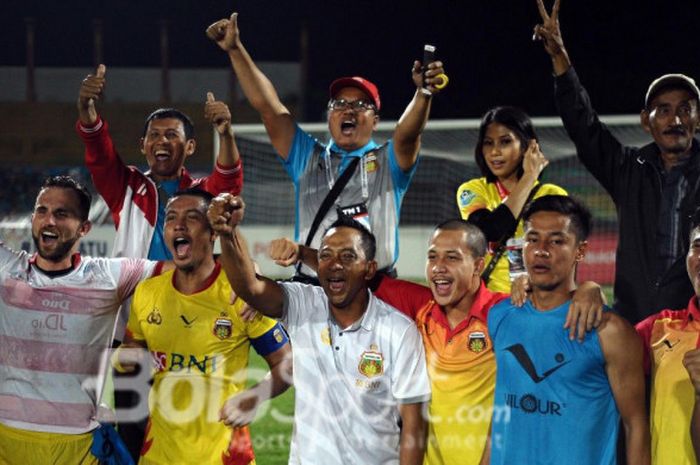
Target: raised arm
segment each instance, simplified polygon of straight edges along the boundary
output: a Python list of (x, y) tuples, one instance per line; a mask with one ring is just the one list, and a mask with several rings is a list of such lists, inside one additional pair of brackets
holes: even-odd
[(81, 84), (77, 105), (80, 123), (86, 126), (91, 126), (96, 123), (98, 117), (95, 105), (96, 100), (100, 99), (105, 85), (105, 76), (106, 68), (104, 64), (99, 64), (95, 74), (88, 74)]
[(535, 140), (531, 140), (523, 156), (523, 174), (504, 202), (492, 211), (485, 207), (485, 199), (473, 192), (467, 192), (472, 181), (464, 184), (457, 190), (457, 203), (463, 219), (467, 219), (482, 230), (488, 240), (494, 242), (502, 240), (505, 235), (515, 232), (517, 225), (515, 220), (520, 214), (538, 178), (549, 162), (544, 156)]
[(562, 40), (559, 21), (560, 0), (555, 0), (551, 15), (547, 14), (542, 0), (537, 0), (543, 23), (535, 26), (534, 38), (538, 38), (543, 41), (545, 49), (551, 58), (555, 77), (555, 102), (565, 128), (570, 138), (576, 147), (578, 158), (608, 192), (615, 201), (618, 197), (617, 190), (619, 179), (620, 165), (625, 159), (625, 150), (620, 142), (599, 119), (593, 108), (590, 97), (581, 84), (568, 56)]
[[(443, 64), (439, 61), (429, 63), (425, 72), (425, 78), (420, 62), (415, 60), (412, 70), (412, 78), (416, 88), (414, 95), (399, 120), (393, 135), (394, 147), (398, 165), (404, 171), (409, 170), (416, 162), (420, 146), (421, 135), (429, 116), (431, 105), (432, 96), (439, 92), (446, 84), (441, 74), (444, 74)], [(423, 88), (424, 78), (429, 93), (425, 92)]]
[(207, 100), (205, 106), (205, 117), (215, 128), (219, 136), (220, 145), (217, 157), (217, 163), (228, 168), (238, 163), (240, 157), (238, 149), (235, 141), (233, 129), (231, 125), (231, 114), (229, 108), (224, 102), (215, 100), (214, 96), (212, 92), (207, 92)]
[(604, 316), (603, 322), (598, 330), (599, 338), (606, 363), (606, 371), (615, 400), (623, 422), (628, 465), (650, 465), (650, 437), (648, 421), (645, 404), (645, 385), (642, 361), (642, 344), (633, 327), (624, 319), (608, 311)]
[(532, 190), (535, 183), (544, 169), (549, 163), (542, 152), (537, 141), (533, 139), (529, 143), (523, 157), (523, 174), (516, 184), (515, 188), (510, 192), (504, 203), (510, 210), (514, 218), (518, 217), (524, 207), (529, 195)]
[(402, 422), (402, 426), (400, 435), (399, 458), (400, 465), (420, 465), (423, 463), (426, 445), (427, 431), (427, 422), (422, 413), (423, 408), (426, 407), (424, 403), (399, 404), (399, 411)]
[(696, 349), (687, 352), (684, 356), (683, 363), (689, 375), (695, 391), (695, 403), (691, 420), (691, 424), (690, 433), (694, 451), (696, 458), (700, 458), (700, 405), (698, 405), (700, 401), (700, 349)]
[(547, 13), (543, 0), (537, 0), (538, 9), (543, 22), (535, 26), (534, 31), (533, 40), (537, 39), (542, 40), (545, 50), (550, 56), (555, 76), (559, 76), (565, 73), (571, 66), (571, 61), (565, 48), (561, 34), (559, 19), (560, 0), (556, 0), (552, 9), (551, 15)]
[(249, 255), (247, 244), (240, 232), (239, 225), (243, 218), (245, 205), (241, 198), (227, 194), (222, 194), (212, 200), (208, 213), (208, 218), (213, 229), (219, 235), (222, 253), (220, 259), (223, 268), (234, 292), (242, 299), (265, 315), (276, 318), (282, 318), (284, 307), (284, 292), (279, 284), (267, 278), (256, 274), (254, 265)]
[[(96, 108), (96, 101), (101, 98), (106, 82), (105, 74), (107, 69), (103, 63), (97, 67), (95, 74), (88, 74), (81, 83), (77, 102), (78, 118), (76, 130), (85, 146), (85, 163), (91, 175), (94, 185), (109, 207), (114, 216), (121, 210), (129, 180), (132, 173), (119, 156), (109, 133), (107, 123), (99, 117)], [(116, 220), (115, 227), (119, 227)]]
[(236, 76), (247, 99), (253, 108), (260, 114), (273, 146), (281, 157), (286, 160), (294, 138), (295, 130), (295, 122), (289, 111), (282, 103), (272, 83), (255, 64), (240, 40), (240, 34), (237, 24), (237, 13), (233, 12), (229, 19), (222, 19), (209, 26), (206, 32), (208, 37), (216, 42), (222, 50), (227, 52)]

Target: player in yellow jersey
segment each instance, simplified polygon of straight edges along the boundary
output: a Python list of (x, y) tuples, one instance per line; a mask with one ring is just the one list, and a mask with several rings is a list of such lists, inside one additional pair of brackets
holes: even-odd
[[(209, 225), (206, 214), (211, 195), (202, 191), (188, 190), (175, 194), (166, 207), (164, 234), (167, 245), (172, 253), (176, 269), (140, 284), (136, 290), (127, 328), (126, 346), (147, 348), (155, 363), (154, 381), (149, 397), (150, 418), (141, 452), (140, 465), (203, 464), (248, 465), (256, 463), (246, 424), (254, 415), (255, 406), (247, 409), (242, 406), (252, 399), (265, 399), (282, 393), (289, 385), (285, 362), (291, 352), (286, 334), (278, 322), (259, 315), (250, 322), (244, 322), (239, 315), (243, 302), (239, 299), (230, 305), (231, 288), (225, 274), (213, 257), (213, 246), (216, 236)], [(271, 374), (242, 395), (247, 378), (246, 370), (250, 345), (268, 362)], [(125, 362), (126, 357), (119, 356), (119, 362)]]

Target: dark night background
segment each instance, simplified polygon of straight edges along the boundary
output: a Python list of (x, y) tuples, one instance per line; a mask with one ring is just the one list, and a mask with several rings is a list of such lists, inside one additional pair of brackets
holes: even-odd
[[(158, 19), (170, 19), (171, 67), (228, 67), (227, 57), (203, 35), (207, 25), (237, 9), (243, 42), (258, 61), (299, 61), (299, 38), (302, 22), (308, 22), (310, 51), (309, 93), (307, 103), (311, 120), (319, 120), (329, 81), (341, 75), (360, 74), (378, 83), (385, 107), (383, 117), (397, 119), (411, 95), (410, 68), (413, 59), (420, 58), (423, 43), (434, 43), (451, 79), (450, 86), (435, 103), (432, 118), (474, 118), (496, 104), (517, 104), (534, 116), (553, 115), (551, 66), (541, 44), (531, 42), (532, 28), (539, 18), (535, 0), (484, 1), (466, 0), (400, 1), (278, 1), (266, 0), (227, 2), (181, 0), (80, 2), (72, 1), (2, 1), (0, 65), (25, 65), (24, 17), (36, 17), (36, 66), (92, 66), (92, 18), (104, 19), (104, 59), (108, 66), (158, 67), (159, 63)], [(599, 113), (638, 113), (648, 82), (664, 72), (683, 72), (700, 78), (700, 62), (697, 50), (700, 0), (660, 0), (635, 2), (612, 0), (563, 0), (561, 15), (562, 31), (570, 56)]]

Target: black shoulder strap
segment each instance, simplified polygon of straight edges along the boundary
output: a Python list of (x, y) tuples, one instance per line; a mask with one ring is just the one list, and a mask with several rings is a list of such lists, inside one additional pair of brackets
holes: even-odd
[(491, 260), (485, 270), (483, 271), (481, 276), (485, 284), (488, 284), (491, 275), (496, 265), (502, 256), (506, 249), (507, 241), (514, 235), (520, 221), (523, 213), (528, 205), (530, 203), (541, 186), (541, 184), (538, 184), (532, 188), (520, 212), (515, 220), (515, 228), (504, 235), (498, 243), (495, 249)]
[[(315, 216), (306, 239), (305, 243), (306, 247), (310, 245), (316, 233), (321, 222), (348, 182), (354, 173), (361, 157), (354, 157), (338, 179), (337, 180), (330, 191), (326, 196), (318, 210)], [(330, 164), (330, 158), (324, 161)]]

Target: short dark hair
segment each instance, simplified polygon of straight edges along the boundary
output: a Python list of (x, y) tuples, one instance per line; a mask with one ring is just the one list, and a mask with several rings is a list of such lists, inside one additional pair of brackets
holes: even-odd
[(184, 129), (186, 140), (194, 139), (195, 136), (194, 125), (191, 119), (185, 114), (179, 110), (172, 108), (159, 108), (146, 117), (142, 137), (145, 137), (148, 130), (149, 125), (152, 120), (161, 119), (172, 118), (180, 120), (182, 122)]
[(579, 242), (584, 241), (588, 238), (592, 227), (592, 215), (589, 209), (580, 201), (569, 196), (559, 195), (546, 195), (538, 198), (528, 205), (522, 215), (524, 223), (528, 221), (532, 215), (538, 212), (555, 212), (560, 213), (570, 218), (572, 227)]
[(337, 220), (332, 223), (326, 230), (323, 235), (324, 238), (332, 228), (336, 228), (345, 227), (357, 230), (361, 236), (361, 243), (365, 256), (366, 260), (374, 260), (376, 253), (376, 240), (373, 234), (360, 222), (346, 215), (340, 215)]
[[(500, 106), (491, 109), (486, 112), (483, 117), (480, 125), (474, 154), (476, 162), (483, 176), (485, 176), (488, 182), (495, 182), (497, 178), (488, 167), (483, 154), (483, 144), (489, 124), (497, 123), (502, 125), (513, 131), (520, 142), (522, 155), (527, 150), (530, 139), (538, 140), (531, 119), (525, 112), (518, 108), (510, 106)], [(524, 172), (521, 162), (517, 172), (517, 178), (520, 179)]]
[(482, 231), (476, 226), (462, 219), (450, 219), (440, 223), (435, 227), (434, 231), (443, 230), (462, 231), (466, 233), (466, 244), (471, 253), (474, 258), (482, 258), (486, 255), (487, 247), (487, 241)]
[[(168, 200), (165, 209), (167, 213), (168, 208), (172, 201), (179, 197), (184, 196), (190, 196), (197, 197), (204, 201), (205, 205), (205, 208), (208, 208), (210, 204), (214, 197), (211, 193), (202, 189), (195, 187), (190, 187), (192, 188), (183, 189), (176, 191)], [(208, 222), (207, 220), (207, 224), (209, 225), (209, 229), (212, 229)], [(204, 213), (206, 214), (206, 210)]]
[(168, 202), (177, 197), (182, 196), (192, 196), (199, 197), (203, 199), (208, 206), (215, 197), (214, 195), (207, 191), (198, 187), (189, 187), (191, 188), (181, 189), (175, 192), (170, 198)]
[(51, 176), (45, 179), (41, 187), (40, 192), (45, 189), (55, 187), (69, 189), (73, 190), (77, 196), (79, 201), (78, 211), (81, 221), (88, 221), (92, 197), (89, 191), (80, 183), (70, 176), (62, 175), (58, 175), (56, 176)]

